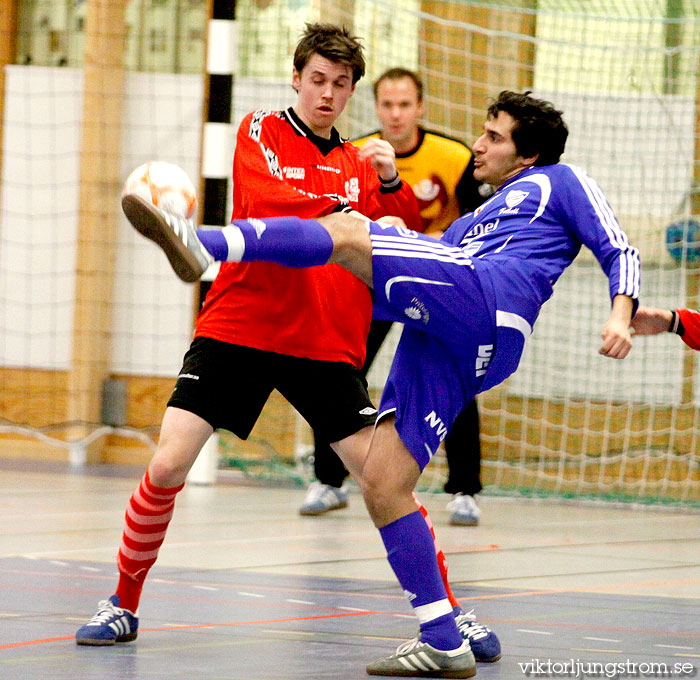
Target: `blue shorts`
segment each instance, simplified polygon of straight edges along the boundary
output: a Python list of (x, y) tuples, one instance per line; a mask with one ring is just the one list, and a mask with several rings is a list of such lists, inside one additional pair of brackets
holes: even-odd
[(370, 222), (374, 294), (374, 317), (405, 323), (404, 329), (385, 388), (379, 411), (379, 419), (393, 413), (400, 438), (423, 470), (447, 434), (458, 414), (480, 391), (496, 342), (495, 306), (487, 298), (471, 261), (464, 251), (413, 231)]

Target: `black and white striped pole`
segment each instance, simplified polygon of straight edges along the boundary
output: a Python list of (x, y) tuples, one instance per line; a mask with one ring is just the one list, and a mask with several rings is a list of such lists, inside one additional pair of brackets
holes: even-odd
[[(211, 16), (208, 23), (205, 96), (204, 108), (205, 120), (202, 130), (201, 160), (202, 190), (202, 208), (201, 217), (203, 225), (224, 226), (228, 222), (227, 203), (232, 166), (233, 132), (231, 124), (234, 74), (237, 58), (237, 25), (235, 19), (236, 1), (214, 0), (211, 4)], [(200, 283), (198, 300), (200, 309), (217, 269), (212, 267), (204, 276)]]
[(207, 51), (206, 121), (203, 127), (202, 156), (201, 163), (204, 189), (203, 200), (203, 224), (221, 226), (227, 223), (227, 197), (232, 165), (232, 132), (231, 127), (234, 73), (237, 59), (237, 25), (235, 19), (235, 0), (213, 0), (211, 17), (208, 28)]
[[(232, 168), (233, 134), (232, 123), (233, 82), (237, 60), (237, 25), (235, 20), (236, 0), (213, 0), (208, 27), (206, 65), (205, 99), (204, 106), (206, 116), (202, 131), (201, 160), (201, 220), (204, 225), (224, 226), (228, 223), (227, 204)], [(208, 485), (215, 482), (218, 463), (219, 438), (216, 431), (205, 444), (186, 478), (189, 483)], [(198, 310), (202, 305), (216, 272), (210, 268), (199, 283)]]

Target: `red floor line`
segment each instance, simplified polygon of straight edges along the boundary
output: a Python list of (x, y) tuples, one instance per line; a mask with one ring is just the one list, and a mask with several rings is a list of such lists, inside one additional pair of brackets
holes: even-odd
[[(237, 626), (267, 624), (302, 621), (372, 615), (380, 613), (373, 611), (357, 612), (301, 617), (284, 618), (254, 621), (231, 622), (169, 626), (154, 628), (142, 629), (140, 633), (149, 632), (188, 630), (206, 628), (229, 627)], [(0, 645), (0, 650), (10, 649), (19, 647), (71, 640), (74, 640), (74, 635), (68, 636), (24, 641)]]

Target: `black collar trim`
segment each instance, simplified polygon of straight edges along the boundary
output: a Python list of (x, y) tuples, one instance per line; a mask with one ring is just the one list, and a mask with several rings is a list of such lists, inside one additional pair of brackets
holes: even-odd
[(291, 106), (282, 113), (299, 136), (307, 137), (319, 150), (324, 156), (329, 154), (335, 148), (344, 144), (344, 141), (335, 127), (331, 128), (331, 134), (330, 139), (326, 139), (314, 134), (311, 130), (299, 117), (294, 111)]
[(422, 127), (418, 127), (418, 133), (419, 135), (417, 144), (413, 148), (407, 152), (395, 154), (396, 158), (407, 158), (415, 154), (420, 148), (424, 140), (426, 132)]

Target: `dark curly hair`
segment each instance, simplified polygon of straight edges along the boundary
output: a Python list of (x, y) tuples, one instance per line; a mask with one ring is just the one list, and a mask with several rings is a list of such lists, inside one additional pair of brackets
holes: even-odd
[(325, 23), (307, 23), (303, 34), (296, 48), (293, 64), (299, 74), (314, 53), (332, 62), (342, 64), (351, 68), (353, 85), (365, 75), (365, 62), (363, 54), (363, 47), (358, 38), (351, 35), (347, 28)]
[(558, 162), (564, 150), (568, 134), (568, 128), (562, 117), (562, 112), (556, 109), (550, 102), (532, 97), (530, 91), (520, 93), (504, 90), (488, 108), (487, 113), (489, 118), (495, 118), (501, 110), (514, 118), (515, 123), (511, 134), (518, 154), (526, 159), (538, 154), (535, 166), (551, 165)]

